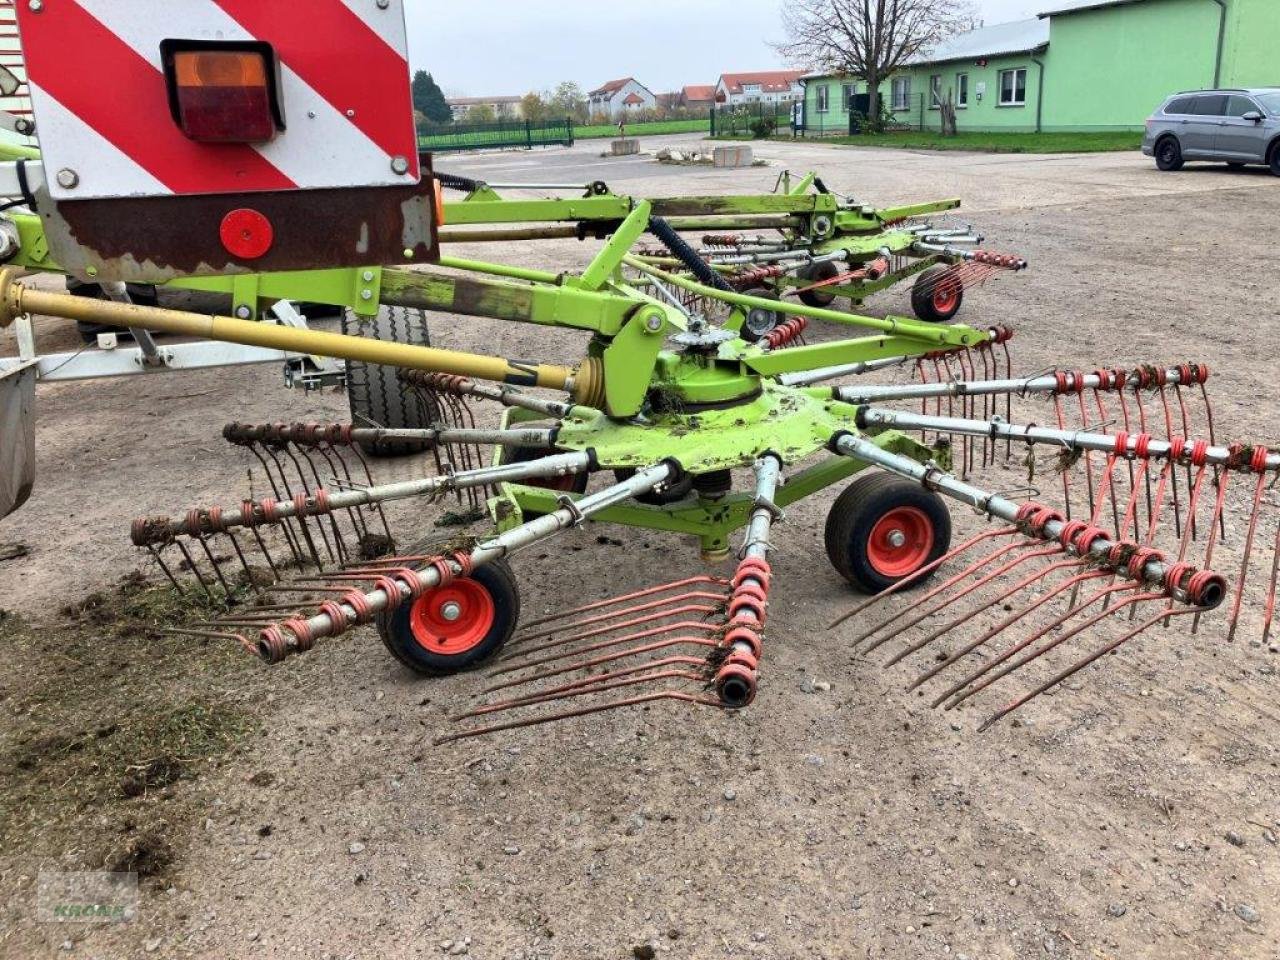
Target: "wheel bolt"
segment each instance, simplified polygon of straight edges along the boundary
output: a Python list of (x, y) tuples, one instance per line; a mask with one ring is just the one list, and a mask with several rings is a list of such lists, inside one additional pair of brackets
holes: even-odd
[(907, 544), (907, 538), (903, 531), (895, 529), (889, 532), (887, 536), (887, 541), (890, 546), (896, 549), (901, 548)]
[(448, 601), (441, 606), (440, 610), (440, 614), (443, 619), (450, 622), (456, 621), (462, 617), (462, 609), (460, 604), (455, 601)]

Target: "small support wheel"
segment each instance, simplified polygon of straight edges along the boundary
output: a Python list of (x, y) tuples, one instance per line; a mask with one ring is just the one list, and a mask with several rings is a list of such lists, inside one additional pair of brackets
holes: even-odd
[(949, 512), (939, 496), (916, 483), (894, 475), (878, 471), (859, 476), (842, 492), (833, 505), (827, 519), (824, 539), (828, 556), (834, 568), (853, 586), (864, 593), (877, 594), (943, 556), (950, 547), (951, 527)]
[(911, 298), (913, 310), (918, 318), (927, 322), (941, 323), (950, 321), (959, 310), (963, 302), (964, 286), (951, 265), (937, 265), (926, 270), (918, 276), (913, 286)]
[(383, 643), (398, 660), (414, 672), (427, 676), (446, 676), (472, 669), (493, 657), (511, 637), (519, 619), (520, 599), (515, 576), (506, 562), (499, 560), (477, 568), (472, 575), (426, 591), (414, 601), (377, 618), (377, 628)]
[[(777, 327), (781, 318), (779, 312), (760, 308), (747, 309), (740, 331), (741, 338), (747, 342), (754, 343), (765, 337)], [(747, 288), (743, 293), (754, 297), (776, 301), (780, 300), (779, 295), (765, 286)]]
[[(819, 283), (831, 280), (840, 274), (840, 270), (836, 263), (829, 261), (825, 261), (813, 265), (800, 272), (800, 279), (807, 284)], [(825, 288), (819, 288), (811, 290), (803, 290), (797, 295), (801, 302), (807, 306), (817, 308), (825, 308), (831, 305), (836, 299), (836, 295)]]

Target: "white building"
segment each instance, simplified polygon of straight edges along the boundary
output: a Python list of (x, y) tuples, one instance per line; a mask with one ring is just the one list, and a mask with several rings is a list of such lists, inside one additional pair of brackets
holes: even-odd
[(652, 92), (633, 78), (625, 78), (611, 81), (588, 93), (588, 113), (593, 118), (606, 118), (612, 120), (620, 120), (644, 110), (657, 108), (657, 98)]
[(804, 87), (801, 80), (805, 70), (784, 70), (747, 73), (722, 74), (716, 86), (715, 99), (717, 104), (775, 103), (804, 99)]

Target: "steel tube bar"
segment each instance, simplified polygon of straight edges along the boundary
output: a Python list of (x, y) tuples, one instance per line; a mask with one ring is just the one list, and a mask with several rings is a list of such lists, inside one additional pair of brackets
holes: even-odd
[[(368, 487), (327, 492), (327, 500), (330, 511), (426, 495), (441, 490), (484, 486), (504, 482), (518, 482), (525, 479), (555, 477), (584, 472), (590, 468), (591, 456), (583, 451), (553, 455), (536, 460), (506, 465), (486, 467), (445, 476), (437, 476)], [(222, 511), (221, 525), (227, 527), (245, 526), (245, 511), (238, 507)], [(286, 520), (297, 515), (297, 508), (293, 500), (283, 499), (275, 503), (275, 514)], [(174, 536), (186, 533), (185, 520), (171, 520), (168, 531)]]
[[(861, 410), (861, 422), (868, 426), (887, 427), (912, 430), (926, 430), (985, 437), (1003, 437), (1031, 443), (1046, 443), (1068, 448), (1117, 453), (1124, 455), (1136, 453), (1140, 434), (1130, 434), (1123, 450), (1117, 450), (1117, 436), (1078, 431), (1009, 424), (999, 420), (984, 421), (923, 415), (869, 408)], [(1206, 463), (1216, 466), (1228, 466), (1234, 455), (1230, 448), (1223, 446), (1208, 446), (1205, 452)], [(1149, 459), (1166, 459), (1173, 446), (1168, 440), (1151, 439), (1148, 444)], [(1267, 454), (1264, 467), (1267, 471), (1280, 469), (1280, 452)], [(1193, 445), (1185, 442), (1184, 449), (1189, 454)]]
[[(976, 381), (960, 380), (898, 386), (851, 386), (836, 388), (837, 399), (851, 403), (868, 403), (887, 400), (914, 399), (1014, 393), (1052, 393), (1058, 390), (1058, 380), (1053, 374), (1031, 378)], [(1078, 374), (1070, 371), (1067, 375), (1067, 392), (1077, 392), (1078, 385), (1084, 389), (1096, 389), (1102, 385), (1102, 380), (1097, 374), (1085, 374), (1077, 379)], [(1183, 383), (1178, 368), (1169, 368), (1165, 372), (1168, 384), (1179, 385)], [(1123, 388), (1135, 391), (1143, 389), (1136, 380), (1130, 379)], [(1187, 385), (1198, 383), (1194, 378)]]
[[(904, 364), (913, 358), (899, 356), (819, 368), (798, 373), (780, 375), (777, 379), (780, 384), (793, 387), (806, 386), (847, 375), (858, 375)], [(836, 399), (844, 399), (841, 395)]]
[[(577, 525), (593, 514), (651, 491), (674, 476), (677, 468), (672, 464), (665, 462), (635, 473), (631, 478), (600, 491), (580, 498), (569, 504), (476, 545), (469, 555), (474, 567), (498, 560), (515, 551)], [(308, 619), (305, 624), (313, 637), (329, 636), (335, 625), (328, 614), (321, 613)], [(388, 608), (388, 595), (379, 587), (363, 595), (369, 610), (376, 614)], [(439, 584), (441, 575), (434, 567), (426, 567), (417, 575), (427, 590)], [(344, 603), (350, 622), (359, 622), (360, 613)], [(402, 600), (409, 600), (412, 595), (408, 586), (401, 583)]]

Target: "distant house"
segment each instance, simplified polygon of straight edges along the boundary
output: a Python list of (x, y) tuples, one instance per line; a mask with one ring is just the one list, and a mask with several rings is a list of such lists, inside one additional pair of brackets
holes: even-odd
[(681, 94), (677, 92), (661, 93), (656, 95), (656, 105), (660, 110), (667, 111), (675, 109), (679, 107)]
[(682, 109), (693, 111), (708, 110), (714, 105), (716, 97), (716, 85), (687, 85), (680, 91), (678, 106)]
[[(897, 124), (936, 129), (941, 125), (940, 104), (949, 101), (954, 105), (958, 130), (1023, 132), (1042, 131), (1142, 130), (1146, 117), (1170, 93), (1186, 90), (1267, 86), (1277, 83), (1275, 50), (1280, 49), (1280, 18), (1275, 0), (1230, 0), (1224, 5), (1173, 0), (1056, 0), (1056, 7), (1029, 19), (987, 26), (951, 37), (882, 80), (878, 91)], [(808, 133), (848, 133), (850, 102), (869, 93), (864, 78), (837, 74), (809, 75), (803, 123)], [(1207, 110), (1228, 109), (1235, 98), (1219, 96), (1206, 104)]]
[(722, 74), (713, 90), (716, 104), (773, 103), (800, 100), (804, 95), (804, 87), (801, 80), (806, 71), (800, 70), (784, 70), (747, 73)]
[(588, 93), (588, 112), (591, 117), (617, 120), (646, 109), (657, 108), (657, 98), (650, 90), (633, 78), (630, 77), (611, 81)]
[(452, 108), (454, 121), (463, 121), (474, 109), (488, 107), (496, 119), (518, 119), (522, 116), (521, 106), (522, 96), (491, 96), (489, 97), (460, 97), (448, 98), (446, 102)]

